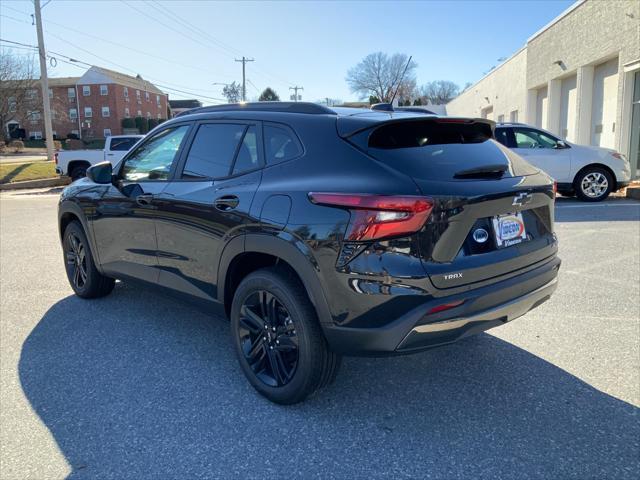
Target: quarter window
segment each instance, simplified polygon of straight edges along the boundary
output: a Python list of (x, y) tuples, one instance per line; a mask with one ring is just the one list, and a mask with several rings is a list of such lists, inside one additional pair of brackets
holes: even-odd
[(199, 127), (188, 154), (182, 176), (186, 178), (217, 178), (229, 176), (236, 151), (246, 128), (244, 124), (204, 124)]
[(288, 160), (299, 156), (302, 152), (302, 148), (294, 134), (287, 129), (283, 127), (272, 125), (265, 125), (264, 128), (266, 159), (266, 164), (272, 164)]
[(189, 128), (187, 125), (184, 125), (166, 129), (159, 132), (143, 144), (139, 146), (125, 162), (122, 169), (122, 178), (128, 181), (133, 181), (138, 182), (148, 180), (167, 180), (173, 163), (180, 148), (182, 142)]
[(250, 126), (246, 131), (244, 137), (237, 154), (232, 173), (233, 175), (246, 171), (251, 170), (258, 167), (257, 131), (255, 126)]
[(555, 148), (558, 140), (546, 134), (544, 132), (528, 129), (515, 128), (513, 129), (515, 137), (516, 148)]

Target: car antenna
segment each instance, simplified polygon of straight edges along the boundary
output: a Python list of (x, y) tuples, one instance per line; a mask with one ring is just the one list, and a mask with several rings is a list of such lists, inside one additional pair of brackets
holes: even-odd
[(393, 106), (393, 102), (398, 92), (402, 82), (407, 69), (412, 59), (412, 56), (410, 56), (404, 69), (397, 86), (393, 96), (392, 97), (390, 102)]

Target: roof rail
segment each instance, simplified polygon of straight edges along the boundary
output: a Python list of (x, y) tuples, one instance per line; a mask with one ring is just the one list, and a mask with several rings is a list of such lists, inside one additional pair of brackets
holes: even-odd
[(187, 110), (177, 115), (177, 117), (194, 114), (233, 111), (263, 111), (289, 113), (318, 114), (329, 114), (336, 115), (335, 111), (321, 105), (309, 102), (253, 102), (247, 103), (226, 104), (202, 107)]

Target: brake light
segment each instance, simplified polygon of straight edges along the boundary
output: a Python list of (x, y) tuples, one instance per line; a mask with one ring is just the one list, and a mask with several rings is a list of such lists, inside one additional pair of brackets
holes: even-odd
[(309, 197), (312, 202), (318, 204), (348, 209), (351, 213), (351, 219), (345, 235), (345, 240), (352, 241), (358, 241), (379, 240), (385, 238), (410, 234), (414, 233), (421, 229), (430, 215), (433, 208), (433, 201), (427, 197), (407, 196), (389, 196), (365, 194), (310, 192)]

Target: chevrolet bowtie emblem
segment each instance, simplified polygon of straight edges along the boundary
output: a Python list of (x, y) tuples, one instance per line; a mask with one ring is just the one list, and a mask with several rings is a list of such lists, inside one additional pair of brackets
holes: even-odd
[(533, 196), (526, 192), (522, 192), (515, 196), (512, 203), (513, 206), (522, 206), (527, 204), (531, 202)]

